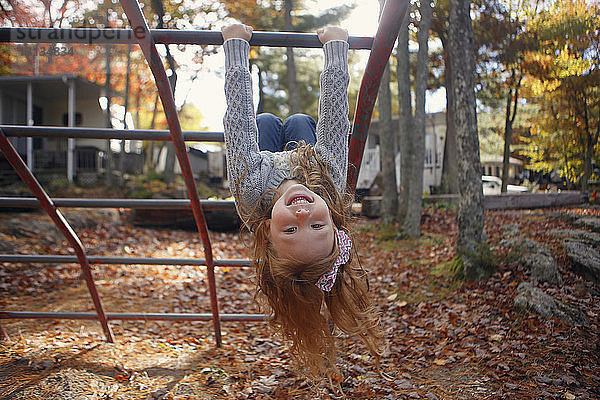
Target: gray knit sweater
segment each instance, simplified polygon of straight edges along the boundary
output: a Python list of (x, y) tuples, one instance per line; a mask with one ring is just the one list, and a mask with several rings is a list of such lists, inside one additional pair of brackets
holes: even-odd
[[(227, 109), (224, 119), (224, 128), (229, 186), (239, 208), (240, 203), (247, 207), (254, 207), (260, 200), (263, 193), (261, 208), (266, 209), (272, 200), (273, 192), (284, 180), (295, 179), (288, 164), (289, 151), (279, 152), (259, 151), (258, 140), (258, 132), (253, 104), (252, 87), (248, 58), (249, 43), (241, 39), (229, 39), (224, 44), (226, 73), (225, 78), (225, 90)], [(347, 167), (349, 129), (347, 91), (349, 80), (347, 60), (348, 44), (344, 41), (337, 40), (326, 43), (323, 47), (325, 58), (324, 68), (320, 79), (321, 91), (316, 135), (317, 139), (315, 149), (321, 161), (327, 163), (329, 173), (337, 189), (342, 194), (345, 186)]]

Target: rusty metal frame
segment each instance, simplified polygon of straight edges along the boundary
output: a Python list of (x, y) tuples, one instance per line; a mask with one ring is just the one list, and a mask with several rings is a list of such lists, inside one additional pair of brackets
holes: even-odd
[[(46, 127), (0, 126), (0, 149), (36, 198), (0, 198), (0, 207), (41, 207), (47, 212), (75, 250), (76, 256), (18, 255), (0, 255), (0, 262), (57, 263), (79, 263), (95, 306), (96, 313), (16, 312), (0, 311), (0, 319), (76, 319), (99, 320), (108, 342), (114, 341), (108, 320), (212, 320), (217, 347), (221, 346), (220, 321), (265, 321), (264, 314), (219, 314), (214, 271), (215, 266), (241, 267), (249, 265), (249, 260), (214, 260), (203, 209), (232, 209), (235, 203), (226, 201), (199, 201), (184, 141), (223, 141), (223, 132), (182, 132), (177, 115), (172, 92), (161, 60), (155, 44), (221, 45), (222, 39), (220, 32), (202, 31), (149, 30), (136, 0), (120, 0), (133, 29), (90, 29), (0, 28), (0, 42), (43, 43), (92, 43), (89, 38), (94, 38), (94, 43), (110, 43), (139, 44), (152, 71), (167, 119), (169, 131)], [(79, 138), (116, 138), (134, 140), (156, 140), (173, 142), (188, 192), (189, 200), (70, 199), (50, 199), (8, 140), (8, 137), (38, 137), (43, 136)], [(91, 257), (86, 255), (80, 240), (56, 207), (95, 207), (182, 208), (191, 208), (203, 243), (206, 259), (106, 257)], [(91, 272), (90, 264), (198, 265), (206, 265), (212, 312), (208, 314), (119, 313), (104, 312)], [(373, 109), (382, 74), (389, 57), (403, 18), (408, 8), (409, 0), (387, 0), (375, 38), (350, 36), (350, 49), (372, 49), (361, 85), (350, 143), (347, 191), (354, 191)], [(258, 46), (318, 48), (322, 46), (315, 34), (255, 32), (249, 44)], [(6, 333), (0, 324), (0, 335), (7, 337)]]
[(348, 155), (350, 164), (348, 168), (346, 187), (347, 192), (353, 193), (355, 190), (372, 115), (380, 84), (382, 75), (387, 64), (403, 20), (410, 4), (410, 0), (387, 0), (381, 14), (378, 28), (361, 83), (358, 97)]

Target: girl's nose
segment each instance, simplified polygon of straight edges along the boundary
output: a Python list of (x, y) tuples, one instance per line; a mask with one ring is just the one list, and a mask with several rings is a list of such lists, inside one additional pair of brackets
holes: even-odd
[(309, 214), (309, 210), (305, 208), (300, 208), (295, 211), (295, 214), (298, 219), (302, 219), (306, 218)]

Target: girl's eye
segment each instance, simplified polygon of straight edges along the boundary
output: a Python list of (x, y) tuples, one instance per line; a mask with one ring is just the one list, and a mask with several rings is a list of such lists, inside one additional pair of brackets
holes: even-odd
[(291, 227), (286, 229), (285, 228), (284, 233), (293, 233), (295, 232), (297, 228), (295, 227)]
[(319, 229), (323, 227), (325, 225), (321, 224), (314, 224), (310, 226), (314, 229)]

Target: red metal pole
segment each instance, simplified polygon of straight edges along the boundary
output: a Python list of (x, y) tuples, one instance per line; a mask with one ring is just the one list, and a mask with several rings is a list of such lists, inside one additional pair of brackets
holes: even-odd
[(155, 42), (136, 0), (120, 0), (121, 4), (134, 31), (139, 33), (136, 36), (153, 75), (157, 86), (171, 135), (171, 139), (174, 145), (184, 180), (186, 185), (197, 227), (202, 239), (207, 269), (207, 274), (212, 311), (214, 328), (217, 347), (221, 347), (221, 335), (218, 303), (217, 299), (212, 250), (202, 206), (199, 199), (184, 141), (171, 88), (161, 59), (156, 49)]
[(382, 75), (390, 56), (394, 44), (398, 35), (400, 27), (409, 6), (410, 0), (387, 0), (384, 7), (379, 25), (360, 87), (349, 149), (349, 164), (347, 178), (346, 191), (352, 194), (355, 190), (372, 114)]
[(75, 252), (82, 269), (82, 274), (85, 279), (89, 291), (99, 320), (108, 342), (113, 342), (113, 335), (105, 314), (92, 274), (88, 259), (84, 251), (83, 246), (76, 234), (36, 179), (21, 158), (0, 127), (0, 149), (6, 158), (10, 163), (21, 178), (38, 200), (41, 206), (47, 213), (68, 241), (73, 248)]

